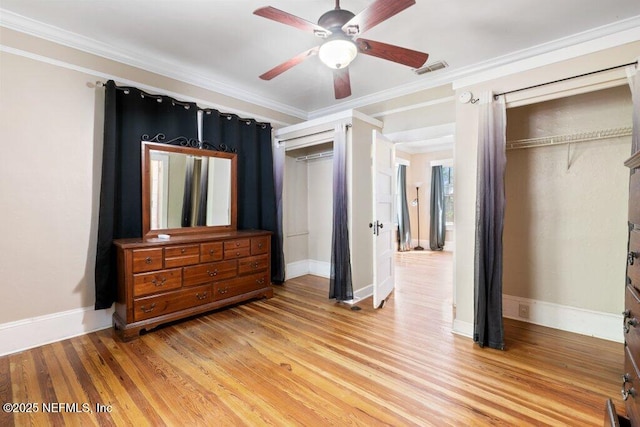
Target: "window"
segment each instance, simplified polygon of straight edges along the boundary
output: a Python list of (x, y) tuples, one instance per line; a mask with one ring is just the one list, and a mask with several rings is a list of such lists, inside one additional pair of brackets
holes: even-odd
[(453, 202), (454, 182), (454, 178), (453, 167), (442, 165), (442, 171), (444, 187), (444, 197), (445, 217), (445, 221), (446, 225), (453, 225), (454, 221), (454, 207)]

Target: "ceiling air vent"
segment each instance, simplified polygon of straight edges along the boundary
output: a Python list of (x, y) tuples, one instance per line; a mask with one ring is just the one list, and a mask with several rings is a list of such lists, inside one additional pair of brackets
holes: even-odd
[(421, 75), (426, 73), (435, 71), (448, 67), (448, 64), (444, 61), (438, 61), (433, 63), (424, 66), (420, 68), (412, 70), (418, 75)]

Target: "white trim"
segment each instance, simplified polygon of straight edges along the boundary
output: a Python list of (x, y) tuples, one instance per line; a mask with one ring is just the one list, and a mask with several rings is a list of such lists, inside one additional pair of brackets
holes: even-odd
[(473, 334), (474, 328), (473, 323), (465, 322), (454, 318), (453, 324), (452, 333), (469, 338), (473, 339)]
[(307, 259), (286, 264), (286, 280), (291, 279), (309, 274), (319, 276), (325, 278), (330, 278), (330, 273), (331, 265), (329, 262), (325, 262), (309, 259)]
[(452, 158), (450, 159), (432, 160), (430, 163), (431, 168), (432, 167), (437, 166), (449, 167), (453, 167), (453, 160)]
[(297, 117), (306, 119), (307, 115), (304, 111), (269, 99), (237, 87), (216, 80), (210, 75), (199, 74), (188, 70), (180, 64), (148, 56), (146, 52), (131, 51), (121, 48), (115, 49), (108, 44), (28, 18), (4, 9), (0, 8), (0, 26), (24, 33), (65, 46), (141, 69), (216, 92), (230, 97)]
[(450, 96), (420, 103), (410, 105), (388, 110), (383, 111), (372, 115), (371, 117), (376, 118), (393, 114), (400, 113), (431, 106), (442, 104), (442, 103), (453, 102), (455, 101), (455, 96)]
[(410, 166), (410, 161), (406, 159), (400, 157), (396, 157), (395, 160), (396, 165), (399, 165)]
[(373, 296), (373, 284), (369, 284), (369, 285), (359, 289), (354, 292), (354, 298), (351, 303), (356, 303), (365, 299)]
[[(509, 318), (561, 330), (622, 343), (624, 342), (622, 327), (622, 315), (601, 312), (531, 299), (507, 295), (503, 295), (503, 316)], [(529, 319), (518, 317), (519, 304), (525, 304), (529, 306)]]
[(59, 341), (112, 327), (112, 319), (113, 309), (101, 310), (96, 310), (92, 307), (85, 307), (2, 324), (0, 326), (0, 356), (2, 356)]
[(309, 266), (309, 274), (319, 276), (325, 278), (330, 278), (331, 263), (314, 260), (308, 260)]
[(624, 20), (536, 46), (481, 63), (467, 69), (464, 76), (460, 75), (458, 79), (453, 81), (452, 86), (454, 90), (501, 78), (513, 74), (556, 63), (640, 40), (640, 15)]
[(282, 128), (277, 129), (274, 136), (281, 141), (285, 141), (288, 139), (287, 135), (306, 130), (313, 127), (322, 127), (323, 131), (331, 130), (336, 123), (341, 121), (350, 122), (352, 118), (355, 118), (380, 128), (384, 127), (382, 122), (355, 110), (348, 109), (342, 111), (296, 124)]

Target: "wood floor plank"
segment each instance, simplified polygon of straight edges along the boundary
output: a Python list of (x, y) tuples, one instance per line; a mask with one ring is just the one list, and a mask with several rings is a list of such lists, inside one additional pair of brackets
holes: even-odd
[(275, 298), (247, 303), (159, 328), (131, 342), (120, 342), (109, 329), (0, 358), (0, 398), (4, 401), (82, 403), (110, 405), (111, 413), (73, 413), (65, 412), (0, 414), (0, 425), (137, 425), (296, 426), (341, 425), (366, 426), (412, 425), (601, 426), (605, 400), (611, 397), (619, 411), (625, 408), (619, 394), (619, 380), (623, 367), (623, 345), (506, 319), (505, 332), (506, 351), (478, 348), (467, 338), (452, 334), (452, 254), (426, 251), (396, 254), (397, 287), (383, 309), (375, 310), (370, 299), (357, 303), (359, 310), (328, 299), (328, 279), (305, 275), (275, 287)]

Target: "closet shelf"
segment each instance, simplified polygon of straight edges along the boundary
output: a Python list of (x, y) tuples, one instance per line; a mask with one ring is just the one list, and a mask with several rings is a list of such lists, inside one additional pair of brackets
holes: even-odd
[(559, 145), (614, 138), (623, 137), (632, 135), (632, 127), (617, 128), (563, 135), (526, 139), (506, 141), (506, 150), (516, 149), (531, 148), (543, 146)]
[(297, 156), (296, 161), (306, 161), (323, 158), (332, 157), (333, 155), (333, 151), (327, 151), (325, 152), (315, 153), (303, 156), (298, 157)]

